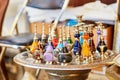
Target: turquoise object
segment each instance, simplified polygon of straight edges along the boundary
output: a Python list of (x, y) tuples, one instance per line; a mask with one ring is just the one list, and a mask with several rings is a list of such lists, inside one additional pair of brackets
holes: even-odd
[(56, 48), (57, 49), (62, 49), (64, 45), (62, 44), (64, 43), (59, 43)]
[(72, 27), (78, 24), (78, 21), (74, 19), (71, 19), (67, 20), (65, 25), (68, 26)]
[(80, 34), (80, 39), (79, 37), (80, 41), (81, 46), (83, 43), (83, 37), (82, 39), (83, 32), (78, 33)]

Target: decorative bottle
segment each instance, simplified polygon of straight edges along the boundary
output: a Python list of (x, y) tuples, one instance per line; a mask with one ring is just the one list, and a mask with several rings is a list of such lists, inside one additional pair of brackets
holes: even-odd
[(67, 47), (68, 51), (71, 51), (73, 46), (73, 44), (70, 33), (70, 27), (68, 23), (68, 31), (67, 40), (68, 46)]
[(101, 35), (100, 40), (97, 47), (98, 52), (101, 54), (101, 59), (104, 60), (106, 58), (104, 54), (107, 50), (107, 47), (104, 41), (103, 35), (102, 37)]
[(34, 30), (34, 36), (32, 46), (31, 44), (30, 49), (31, 53), (34, 53), (35, 49), (38, 47), (38, 43), (37, 30), (37, 25), (35, 23), (35, 30), (34, 28), (35, 32)]

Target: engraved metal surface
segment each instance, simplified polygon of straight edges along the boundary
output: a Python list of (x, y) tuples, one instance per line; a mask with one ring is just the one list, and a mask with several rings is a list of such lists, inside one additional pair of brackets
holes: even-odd
[(118, 54), (109, 50), (106, 52), (110, 53), (109, 57), (108, 57), (104, 60), (103, 61), (99, 59), (98, 60), (94, 60), (94, 62), (87, 64), (74, 64), (74, 62), (72, 62), (66, 65), (62, 66), (58, 64), (51, 64), (53, 65), (42, 63), (35, 63), (35, 61), (32, 57), (28, 57), (29, 52), (24, 52), (19, 54), (14, 57), (14, 61), (18, 64), (23, 66), (28, 67), (40, 69), (53, 70), (82, 70), (95, 68), (99, 66), (99, 67), (105, 65), (106, 65), (106, 63), (112, 62), (112, 61)]
[(120, 54), (116, 56), (113, 61), (115, 64), (116, 65), (120, 67)]

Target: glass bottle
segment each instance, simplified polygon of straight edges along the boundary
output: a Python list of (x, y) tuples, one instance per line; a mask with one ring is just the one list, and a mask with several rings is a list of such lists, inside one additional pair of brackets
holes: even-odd
[(90, 48), (88, 44), (88, 40), (89, 36), (87, 33), (84, 33), (83, 36), (84, 42), (83, 42), (81, 54), (84, 56), (82, 57), (87, 57), (87, 59), (90, 55)]
[(32, 46), (31, 44), (30, 49), (31, 53), (34, 53), (35, 49), (38, 47), (38, 43), (37, 30), (37, 25), (35, 23), (35, 30), (34, 28), (35, 32), (34, 30), (34, 36)]
[(68, 44), (66, 38), (66, 27), (63, 26), (62, 30), (63, 32), (63, 46), (66, 46), (67, 48)]
[(65, 47), (64, 45), (58, 55), (58, 61), (61, 65), (65, 65), (70, 62), (72, 61), (72, 54), (68, 52), (66, 45)]
[(100, 40), (97, 47), (98, 52), (101, 54), (101, 59), (104, 60), (105, 59), (105, 55), (103, 54), (107, 51), (107, 47), (104, 41), (103, 35), (102, 37), (101, 35)]
[(47, 44), (47, 36), (45, 34), (45, 24), (43, 22), (42, 27), (42, 36), (41, 41), (41, 45), (43, 48), (44, 50), (45, 48), (45, 47)]
[(77, 29), (75, 29), (75, 34), (74, 35), (75, 41), (73, 45), (73, 52), (75, 56), (77, 52), (78, 55), (81, 55), (81, 46), (79, 40), (80, 35)]
[(54, 60), (54, 48), (52, 43), (52, 39), (50, 29), (50, 24), (49, 26), (49, 31), (48, 44), (46, 47), (46, 50), (44, 54), (44, 58), (46, 62), (46, 64), (52, 64)]
[(62, 49), (64, 45), (63, 46), (62, 34), (62, 29), (61, 28), (63, 27), (60, 27), (60, 35), (58, 44), (56, 48), (55, 49), (55, 55), (57, 55)]
[(56, 48), (58, 44), (58, 39), (55, 33), (55, 29), (52, 34), (52, 41), (54, 48)]
[(71, 51), (73, 46), (73, 44), (70, 33), (70, 26), (69, 25), (71, 24), (68, 24), (68, 31), (67, 40), (68, 46), (67, 47), (68, 51)]

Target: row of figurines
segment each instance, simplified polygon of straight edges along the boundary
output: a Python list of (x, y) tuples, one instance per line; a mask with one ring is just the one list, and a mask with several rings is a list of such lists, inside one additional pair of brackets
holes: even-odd
[[(37, 33), (35, 29), (35, 34), (33, 43), (30, 48), (30, 50), (36, 63), (45, 62), (47, 64), (52, 64), (57, 63), (62, 65), (72, 62), (76, 64), (80, 64), (94, 62), (95, 59), (99, 59), (104, 60), (107, 56), (104, 55), (107, 50), (107, 47), (104, 41), (104, 39), (102, 35), (98, 35), (100, 36), (100, 38), (99, 42), (96, 49), (95, 46), (94, 42), (92, 38), (94, 34), (93, 34), (92, 30), (88, 32), (86, 31), (79, 31), (76, 27), (74, 35), (75, 40), (73, 44), (71, 37), (70, 38), (70, 34), (66, 39), (65, 31), (63, 29), (63, 38), (62, 35), (62, 30), (60, 27), (60, 31), (59, 40), (58, 39), (55, 35), (53, 36), (51, 36), (50, 28), (49, 30), (49, 34), (48, 41), (44, 36), (44, 34), (41, 40), (40, 42), (37, 37)], [(97, 56), (96, 57), (96, 51), (100, 52), (98, 53), (97, 54), (100, 54)], [(70, 33), (69, 31), (68, 29), (68, 33)]]

